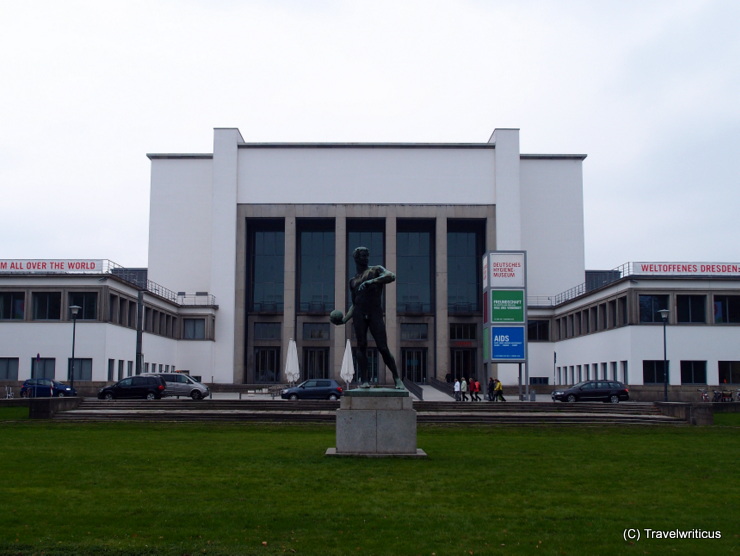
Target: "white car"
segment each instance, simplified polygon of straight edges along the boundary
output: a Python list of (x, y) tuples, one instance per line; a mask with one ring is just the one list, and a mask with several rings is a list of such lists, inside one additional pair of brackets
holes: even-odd
[(208, 396), (210, 392), (208, 387), (192, 378), (188, 375), (183, 373), (154, 373), (154, 375), (163, 377), (166, 384), (165, 397), (190, 397), (195, 400), (203, 399)]

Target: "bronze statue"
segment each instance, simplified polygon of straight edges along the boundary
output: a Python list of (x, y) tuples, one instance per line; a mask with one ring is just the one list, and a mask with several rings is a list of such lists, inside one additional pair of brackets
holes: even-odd
[(387, 337), (381, 300), (384, 285), (395, 281), (396, 275), (379, 265), (368, 267), (369, 251), (366, 247), (357, 247), (352, 254), (356, 264), (357, 273), (349, 282), (352, 304), (346, 315), (342, 315), (341, 311), (333, 311), (330, 316), (331, 322), (336, 325), (342, 325), (352, 319), (357, 342), (358, 380), (364, 387), (369, 387), (368, 381), (367, 332), (371, 333), (385, 364), (393, 375), (395, 388), (404, 389), (403, 383), (398, 374), (395, 360), (388, 347)]

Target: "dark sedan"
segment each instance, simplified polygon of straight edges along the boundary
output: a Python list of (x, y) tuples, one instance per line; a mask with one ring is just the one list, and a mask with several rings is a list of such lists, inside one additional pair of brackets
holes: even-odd
[(54, 397), (77, 396), (76, 390), (70, 386), (54, 380), (48, 379), (28, 379), (22, 385), (20, 393), (21, 397)]
[(164, 380), (161, 376), (133, 376), (124, 379), (112, 385), (102, 388), (98, 394), (98, 399), (140, 398), (152, 400), (162, 398), (166, 389), (166, 384)]
[(578, 383), (569, 388), (560, 390), (556, 390), (552, 392), (552, 397), (553, 401), (557, 400), (570, 402), (583, 401), (599, 401), (615, 403), (629, 400), (629, 390), (623, 383), (609, 380), (592, 380)]
[(281, 398), (294, 400), (303, 399), (323, 399), (336, 400), (341, 397), (343, 390), (336, 380), (328, 379), (310, 379), (294, 387), (281, 390)]

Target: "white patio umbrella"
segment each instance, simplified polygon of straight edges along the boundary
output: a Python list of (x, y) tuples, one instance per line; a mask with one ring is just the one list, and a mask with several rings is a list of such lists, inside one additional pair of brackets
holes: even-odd
[(341, 378), (345, 381), (348, 389), (349, 385), (353, 378), (354, 374), (354, 369), (352, 353), (351, 346), (349, 338), (346, 343), (346, 347), (344, 352), (340, 374)]
[(285, 368), (285, 376), (288, 383), (293, 384), (299, 379), (300, 375), (299, 363), (296, 344), (295, 340), (291, 338), (289, 342)]

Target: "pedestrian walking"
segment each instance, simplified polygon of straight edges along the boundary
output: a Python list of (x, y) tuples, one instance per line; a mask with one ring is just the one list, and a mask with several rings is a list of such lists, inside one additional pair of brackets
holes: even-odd
[(480, 382), (476, 379), (475, 382), (475, 391), (476, 401), (482, 401), (480, 396), (481, 386)]
[(468, 384), (467, 380), (463, 377), (460, 382), (461, 400), (462, 401), (468, 401), (467, 394), (468, 388)]
[(494, 391), (496, 396), (495, 396), (498, 401), (506, 402), (506, 400), (503, 395), (503, 386), (501, 382), (497, 379), (495, 379), (495, 384)]
[(453, 388), (454, 392), (454, 397), (455, 401), (460, 401), (461, 399), (461, 386), (459, 378), (456, 378), (454, 384)]
[(493, 377), (489, 377), (488, 383), (487, 386), (487, 396), (489, 401), (495, 401), (494, 394), (495, 383)]

